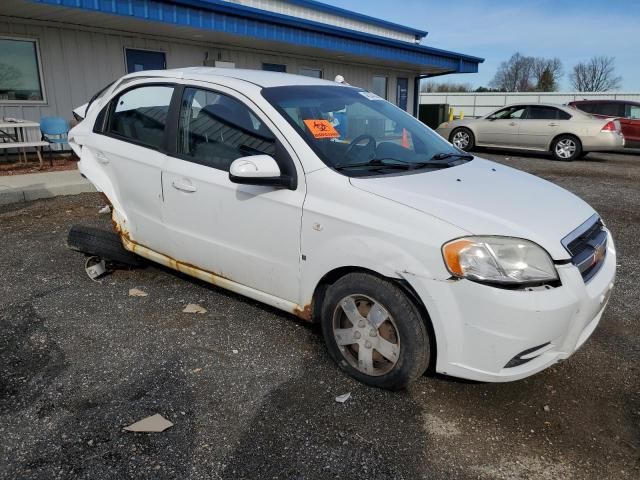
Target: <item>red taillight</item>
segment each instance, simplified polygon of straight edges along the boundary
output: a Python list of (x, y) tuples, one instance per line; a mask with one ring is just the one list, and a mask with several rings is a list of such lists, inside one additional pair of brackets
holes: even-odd
[(616, 125), (615, 125), (614, 121), (609, 121), (609, 122), (605, 124), (603, 128), (600, 130), (603, 132), (613, 132), (617, 131)]

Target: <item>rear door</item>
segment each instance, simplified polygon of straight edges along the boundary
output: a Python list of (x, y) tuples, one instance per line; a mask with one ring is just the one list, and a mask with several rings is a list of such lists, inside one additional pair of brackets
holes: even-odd
[[(166, 160), (162, 177), (164, 196), (164, 219), (172, 240), (171, 257), (252, 288), (297, 303), (299, 299), (300, 239), (302, 208), (305, 192), (302, 170), (286, 141), (275, 128), (273, 123), (260, 112), (244, 97), (229, 89), (219, 86), (213, 91), (210, 84), (185, 87), (178, 116), (176, 140)], [(228, 171), (231, 164), (237, 158), (264, 153), (275, 158), (282, 172), (298, 177), (296, 190), (266, 186), (242, 185), (230, 182)]]
[(504, 146), (518, 146), (518, 131), (520, 124), (520, 120), (526, 110), (526, 106), (511, 106), (498, 111), (487, 117), (479, 120), (474, 124), (476, 131), (476, 144), (482, 144)]
[(547, 150), (552, 140), (556, 135), (566, 132), (565, 124), (570, 120), (571, 115), (557, 108), (543, 105), (529, 105), (525, 118), (520, 121), (519, 136), (519, 142), (522, 147)]
[(85, 145), (91, 158), (108, 178), (113, 188), (113, 196), (110, 200), (119, 208), (126, 219), (126, 225), (121, 225), (134, 240), (158, 251), (164, 252), (168, 246), (161, 217), (162, 203), (162, 191), (161, 176), (166, 140), (165, 135), (169, 108), (174, 90), (174, 86), (170, 84), (153, 84), (147, 83), (127, 88), (117, 95), (104, 109), (96, 123), (96, 135), (88, 136)]

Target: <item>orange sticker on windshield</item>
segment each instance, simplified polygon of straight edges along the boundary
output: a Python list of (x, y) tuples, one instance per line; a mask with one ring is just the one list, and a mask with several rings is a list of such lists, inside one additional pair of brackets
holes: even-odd
[(317, 120), (304, 120), (304, 122), (311, 133), (316, 139), (331, 138), (336, 138), (340, 137), (340, 134), (333, 126), (328, 120), (322, 119)]

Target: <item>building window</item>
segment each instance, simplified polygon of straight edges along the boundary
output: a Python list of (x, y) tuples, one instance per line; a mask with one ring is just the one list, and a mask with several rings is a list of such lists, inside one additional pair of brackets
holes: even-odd
[(317, 69), (303, 67), (299, 70), (300, 75), (307, 76), (315, 78), (323, 78), (322, 71), (323, 70)]
[(387, 99), (387, 88), (388, 80), (386, 76), (374, 76), (372, 80), (372, 92), (382, 98)]
[(131, 73), (148, 70), (161, 70), (166, 69), (166, 60), (164, 52), (156, 51), (129, 49), (125, 49), (127, 73)]
[(44, 93), (42, 83), (40, 59), (38, 45), (36, 40), (0, 37), (0, 102), (7, 101), (12, 102), (44, 102)]
[(281, 64), (267, 63), (263, 63), (262, 66), (262, 70), (269, 71), (286, 73), (286, 65)]

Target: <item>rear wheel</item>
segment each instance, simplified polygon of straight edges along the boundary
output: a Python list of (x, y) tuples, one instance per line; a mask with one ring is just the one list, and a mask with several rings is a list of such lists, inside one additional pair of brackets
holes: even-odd
[(556, 160), (565, 161), (572, 161), (580, 157), (582, 153), (582, 148), (580, 140), (572, 135), (561, 135), (553, 141), (551, 148), (551, 152)]
[(473, 132), (467, 128), (461, 127), (457, 128), (451, 133), (450, 140), (453, 145), (465, 151), (471, 151), (475, 146), (475, 138)]
[(428, 332), (425, 323), (416, 307), (400, 288), (391, 282), (366, 273), (354, 273), (344, 276), (328, 288), (323, 302), (321, 319), (324, 338), (330, 355), (342, 369), (360, 381), (369, 385), (394, 390), (403, 388), (424, 373), (428, 366), (430, 350)]
[(79, 225), (73, 225), (69, 231), (67, 241), (68, 248), (93, 256), (96, 256), (115, 263), (128, 266), (137, 267), (143, 265), (143, 259), (133, 253), (128, 251), (123, 247), (119, 236), (117, 233), (96, 228)]

